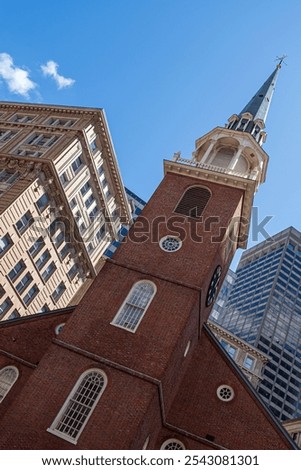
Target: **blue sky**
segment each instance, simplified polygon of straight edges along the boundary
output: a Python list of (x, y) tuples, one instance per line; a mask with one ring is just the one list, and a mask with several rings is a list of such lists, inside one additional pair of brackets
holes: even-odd
[(265, 228), (272, 234), (292, 224), (301, 231), (300, 203), (301, 197), (301, 153), (299, 147), (301, 119), (301, 43), (301, 1), (265, 0), (258, 2), (230, 0), (65, 0), (54, 2), (16, 0), (12, 3), (3, 2), (1, 6), (0, 29), (0, 99), (5, 100), (99, 107), (105, 108), (122, 175), (126, 186), (143, 198), (148, 199), (163, 176), (162, 160), (171, 158), (173, 153), (180, 150), (185, 158), (190, 158), (196, 139), (217, 125), (223, 126), (230, 115), (240, 111), (274, 69), (276, 55), (288, 54), (287, 65), (282, 67), (267, 123), (268, 138), (264, 148), (270, 157), (267, 181), (260, 189), (255, 201), (260, 219), (268, 215), (274, 216)]

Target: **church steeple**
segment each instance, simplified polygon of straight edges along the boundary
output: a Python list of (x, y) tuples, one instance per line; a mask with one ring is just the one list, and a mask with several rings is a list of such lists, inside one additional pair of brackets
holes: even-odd
[(284, 57), (282, 57), (272, 73), (253, 97), (238, 115), (233, 115), (229, 118), (227, 128), (238, 131), (247, 132), (252, 135), (257, 142), (261, 145), (266, 139), (266, 133), (264, 130), (268, 113), (279, 72)]
[[(245, 193), (242, 201), (241, 214), (242, 218), (245, 222), (250, 220), (253, 197), (259, 186), (265, 179), (269, 157), (261, 146), (266, 137), (265, 128), (265, 123), (280, 68), (284, 58), (282, 57), (273, 72), (239, 115), (232, 115), (225, 127), (217, 127), (196, 140), (195, 147), (190, 160), (181, 157), (180, 153), (175, 154), (172, 163), (166, 163), (166, 172), (171, 171), (179, 172), (184, 171), (193, 174), (201, 180), (210, 181), (220, 185), (235, 188), (241, 187)], [(246, 247), (248, 228), (248, 223), (241, 223), (239, 227), (239, 236), (238, 247), (242, 248)], [(190, 168), (187, 170), (188, 164)]]

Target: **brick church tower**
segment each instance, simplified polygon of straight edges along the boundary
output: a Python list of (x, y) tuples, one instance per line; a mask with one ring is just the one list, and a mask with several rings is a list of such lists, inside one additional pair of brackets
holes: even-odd
[[(118, 249), (112, 260), (108, 260), (77, 308), (6, 322), (0, 330), (0, 373), (9, 369), (3, 389), (0, 448), (7, 449), (287, 449), (295, 446), (270, 413), (259, 400), (250, 384), (223, 350), (205, 323), (222, 280), (226, 273), (236, 248), (246, 246), (248, 226), (254, 193), (265, 178), (268, 156), (260, 147), (265, 138), (265, 121), (279, 70), (280, 64), (240, 114), (232, 116), (225, 128), (218, 127), (196, 141), (196, 148), (190, 161), (175, 153), (173, 161), (164, 161), (165, 176), (140, 216), (132, 227), (126, 240)], [(64, 327), (54, 332), (54, 325), (64, 322)]]

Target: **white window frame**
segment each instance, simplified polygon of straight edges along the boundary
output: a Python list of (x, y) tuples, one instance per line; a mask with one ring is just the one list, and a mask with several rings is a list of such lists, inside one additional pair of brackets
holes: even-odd
[(12, 245), (13, 243), (8, 233), (7, 234), (0, 238), (0, 255), (4, 254)]
[(43, 152), (38, 151), (34, 150), (22, 149), (21, 147), (16, 149), (15, 149), (13, 153), (15, 155), (27, 157), (32, 158), (38, 158), (42, 156), (43, 154)]
[[(28, 137), (24, 143), (23, 141), (23, 145), (33, 146), (37, 146), (41, 148), (48, 148), (52, 146), (59, 138), (59, 136), (45, 133), (40, 133), (36, 132)], [(45, 140), (44, 142), (42, 141)]]
[[(22, 234), (30, 225), (32, 221), (32, 215), (30, 211), (28, 209), (28, 211), (24, 213), (16, 223), (16, 228), (17, 232)], [(20, 225), (18, 228), (18, 224)]]
[(17, 380), (19, 376), (19, 370), (14, 366), (4, 366), (0, 371), (0, 383), (1, 381), (1, 375), (5, 373), (6, 370), (11, 369), (16, 373), (16, 375), (12, 382), (10, 383), (8, 387), (5, 391), (3, 395), (4, 396), (0, 396), (0, 403), (2, 402), (10, 391), (14, 384)]
[[(72, 170), (73, 175), (77, 175), (84, 167), (85, 165), (83, 160), (83, 156), (82, 152), (74, 158), (70, 165), (70, 169)], [(76, 168), (74, 169), (73, 165), (75, 164), (76, 163)], [(80, 162), (79, 165), (76, 162)]]
[(2, 319), (9, 311), (12, 308), (13, 304), (10, 298), (8, 297), (6, 297), (2, 303), (0, 305), (0, 319)]
[(57, 117), (54, 116), (47, 119), (44, 124), (48, 126), (55, 127), (62, 127), (69, 128), (73, 126), (77, 121), (77, 119), (72, 119)]
[(15, 113), (9, 120), (10, 122), (19, 123), (31, 123), (36, 117), (36, 115), (19, 113)]
[[(219, 399), (224, 402), (228, 402), (232, 401), (235, 395), (234, 390), (232, 387), (226, 384), (223, 384), (218, 387), (216, 392)], [(226, 390), (229, 395), (227, 396), (223, 396), (223, 390)]]
[[(107, 376), (103, 370), (95, 368), (86, 370), (84, 373), (83, 372), (72, 389), (60, 410), (50, 427), (47, 430), (48, 432), (57, 436), (75, 445), (77, 444), (78, 440), (95, 408), (105, 389), (108, 381)], [(85, 376), (91, 373), (91, 372), (95, 372), (99, 374), (103, 377), (104, 381), (103, 386), (95, 400), (81, 427), (78, 432), (77, 436), (74, 438), (56, 429), (59, 423), (66, 412), (68, 408), (70, 402), (73, 398)]]
[[(122, 305), (115, 316), (111, 324), (112, 325), (133, 333), (135, 333), (144, 316), (152, 301), (155, 295), (156, 295), (157, 289), (156, 285), (152, 281), (145, 279), (139, 281), (134, 283), (128, 294), (125, 299)], [(151, 296), (148, 301), (147, 305), (144, 308), (136, 306), (133, 303), (133, 306), (141, 309), (142, 313), (135, 326), (133, 329), (123, 325), (117, 323), (118, 319), (122, 316), (124, 312), (124, 308), (129, 304), (128, 299), (130, 299), (136, 287), (141, 284), (146, 284), (144, 283), (151, 284), (153, 288), (153, 292)]]
[(4, 186), (2, 185), (6, 185), (7, 188), (11, 186), (20, 178), (21, 174), (20, 172), (12, 170), (6, 169), (1, 169), (0, 172), (0, 187)]
[(30, 272), (29, 271), (19, 280), (18, 284), (16, 284), (15, 288), (18, 293), (21, 294), (23, 293), (26, 288), (30, 285), (33, 280), (33, 278)]
[(60, 334), (63, 329), (65, 325), (65, 323), (61, 323), (55, 327), (55, 334), (58, 335)]
[(47, 282), (49, 278), (53, 275), (57, 268), (55, 263), (53, 260), (45, 269), (42, 273), (41, 275), (43, 279), (44, 282)]
[[(22, 300), (25, 305), (28, 306), (33, 300), (39, 292), (39, 289), (37, 285), (35, 284), (34, 283), (32, 287), (31, 287), (23, 298)], [(33, 290), (33, 295), (32, 293)], [(25, 300), (26, 299), (28, 300)]]
[[(50, 202), (49, 197), (47, 193), (48, 192), (44, 192), (35, 202), (35, 204), (39, 212), (40, 213), (41, 213), (49, 206)], [(44, 199), (44, 201), (46, 201), (47, 202), (43, 204), (45, 205), (41, 205), (42, 203), (40, 202)]]
[[(244, 359), (243, 363), (243, 367), (247, 370), (251, 372), (252, 371), (253, 371), (255, 367), (256, 359), (252, 356), (248, 354), (247, 354)], [(252, 362), (251, 367), (248, 367), (246, 364), (246, 363), (249, 358)]]
[[(51, 295), (52, 301), (55, 303), (57, 303), (61, 297), (66, 291), (67, 289), (66, 285), (64, 281), (61, 281), (54, 290)], [(60, 291), (58, 290), (60, 286), (64, 286), (64, 289), (60, 290)]]
[[(0, 129), (0, 140), (0, 144), (3, 145), (9, 141), (15, 136), (17, 135), (17, 131), (16, 131), (9, 129)], [(2, 132), (4, 133), (1, 134), (1, 132)]]
[(47, 247), (45, 250), (35, 262), (36, 269), (40, 271), (46, 264), (51, 258), (51, 255)]
[[(26, 266), (23, 260), (24, 259), (20, 259), (10, 271), (9, 270), (8, 276), (11, 282), (14, 282), (21, 274), (26, 268)], [(20, 269), (17, 268), (21, 267), (20, 268)]]
[[(185, 450), (185, 448), (184, 443), (179, 440), (175, 438), (170, 438), (163, 442), (163, 443), (160, 448), (160, 450)], [(166, 446), (173, 443), (174, 443), (182, 447), (180, 448), (182, 449), (166, 449)]]

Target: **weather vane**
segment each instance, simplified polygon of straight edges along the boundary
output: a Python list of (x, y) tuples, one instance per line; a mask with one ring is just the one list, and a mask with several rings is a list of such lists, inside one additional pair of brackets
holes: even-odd
[(279, 57), (280, 56), (276, 56), (275, 62), (276, 61), (280, 61), (278, 62), (278, 66), (282, 67), (281, 66), (283, 62), (286, 66), (287, 64), (288, 63), (284, 62), (284, 59), (288, 57), (287, 55), (283, 54), (283, 55)]

